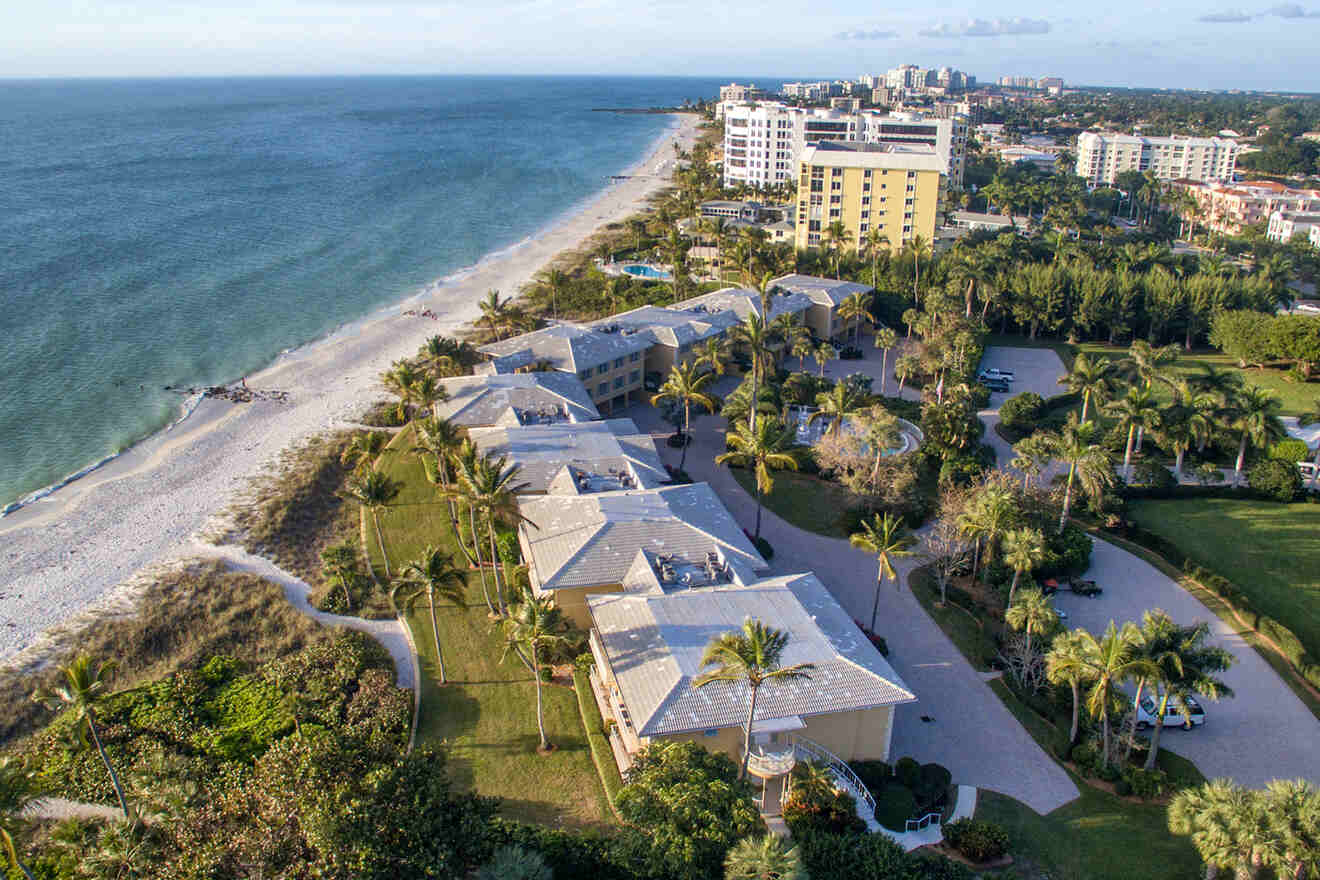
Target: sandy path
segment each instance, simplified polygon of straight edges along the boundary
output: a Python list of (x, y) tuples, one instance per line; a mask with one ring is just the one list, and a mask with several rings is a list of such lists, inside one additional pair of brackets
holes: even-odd
[[(207, 399), (181, 424), (144, 442), (100, 470), (0, 520), (0, 659), (34, 646), (46, 629), (116, 602), (116, 587), (150, 564), (186, 557), (195, 547), (192, 537), (233, 500), (250, 478), (268, 468), (282, 450), (303, 439), (351, 423), (368, 404), (384, 395), (378, 376), (393, 360), (414, 354), (425, 338), (437, 333), (450, 334), (480, 313), (475, 303), (490, 288), (511, 295), (558, 253), (576, 246), (602, 224), (624, 218), (644, 206), (646, 196), (665, 185), (674, 160), (673, 141), (688, 149), (697, 137), (694, 117), (683, 115), (680, 127), (668, 133), (629, 173), (634, 176), (614, 184), (546, 232), (481, 263), (454, 280), (434, 286), (387, 315), (359, 322), (324, 340), (287, 354), (263, 372), (246, 379), (250, 388), (289, 392), (288, 403), (261, 401), (243, 405)], [(401, 310), (430, 308), (441, 320), (400, 316)]]

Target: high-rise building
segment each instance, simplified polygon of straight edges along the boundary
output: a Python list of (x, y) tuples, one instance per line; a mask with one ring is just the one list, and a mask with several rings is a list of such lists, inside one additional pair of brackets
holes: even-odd
[(1217, 137), (1207, 138), (1181, 136), (1152, 137), (1086, 132), (1078, 137), (1076, 172), (1092, 186), (1114, 185), (1120, 173), (1132, 170), (1152, 173), (1159, 180), (1232, 181), (1238, 150), (1235, 140)]
[(833, 141), (807, 145), (797, 161), (796, 245), (799, 249), (821, 246), (823, 233), (839, 221), (851, 239), (850, 247), (856, 247), (877, 229), (894, 251), (918, 237), (929, 243), (933, 239), (945, 184), (944, 162), (931, 147)]
[(967, 136), (967, 121), (964, 117), (937, 118), (915, 113), (889, 114), (873, 110), (849, 112), (819, 108), (798, 108), (775, 102), (759, 102), (754, 104), (725, 104), (721, 110), (725, 120), (724, 161), (724, 182), (729, 186), (743, 184), (759, 188), (768, 188), (784, 184), (795, 177), (795, 160), (810, 143), (827, 141), (930, 146), (941, 159), (950, 187), (962, 188)]

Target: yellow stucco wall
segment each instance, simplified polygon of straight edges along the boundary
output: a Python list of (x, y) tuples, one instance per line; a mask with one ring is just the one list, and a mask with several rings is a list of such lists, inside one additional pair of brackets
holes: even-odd
[(586, 630), (593, 626), (586, 601), (588, 595), (616, 593), (622, 592), (622, 585), (610, 585), (560, 589), (553, 591), (554, 601), (574, 628)]
[[(889, 760), (890, 729), (893, 712), (892, 706), (866, 710), (804, 717), (806, 728), (791, 734), (780, 734), (780, 740), (786, 743), (792, 735), (799, 735), (817, 743), (844, 760)], [(723, 752), (736, 761), (741, 760), (744, 743), (743, 729), (739, 726), (718, 729), (716, 736), (706, 736), (703, 731), (649, 738), (653, 741), (691, 741), (713, 752)]]

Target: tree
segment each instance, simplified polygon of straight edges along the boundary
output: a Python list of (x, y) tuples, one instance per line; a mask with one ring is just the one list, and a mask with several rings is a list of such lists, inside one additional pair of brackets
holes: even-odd
[(1049, 438), (1054, 456), (1068, 464), (1068, 472), (1059, 523), (1059, 532), (1063, 530), (1067, 522), (1071, 507), (1074, 483), (1079, 483), (1082, 490), (1089, 498), (1099, 499), (1114, 480), (1113, 470), (1108, 451), (1097, 442), (1098, 428), (1094, 421), (1079, 423), (1075, 414), (1070, 414), (1060, 434)]
[(1113, 369), (1112, 362), (1103, 358), (1090, 358), (1084, 353), (1079, 353), (1074, 361), (1073, 368), (1060, 381), (1067, 386), (1070, 393), (1082, 395), (1083, 405), (1080, 421), (1086, 422), (1091, 402), (1093, 398), (1098, 405), (1102, 405), (1108, 401), (1113, 389)]
[(1080, 629), (1056, 636), (1045, 659), (1048, 680), (1054, 684), (1069, 684), (1072, 695), (1072, 711), (1069, 744), (1076, 744), (1079, 728), (1080, 692), (1081, 686), (1091, 681), (1094, 674), (1095, 662), (1089, 651), (1090, 644)]
[(1144, 661), (1135, 660), (1134, 650), (1142, 641), (1141, 633), (1134, 623), (1125, 623), (1121, 630), (1111, 621), (1100, 639), (1085, 630), (1076, 630), (1086, 642), (1086, 652), (1092, 665), (1091, 686), (1087, 700), (1087, 708), (1091, 715), (1101, 720), (1103, 740), (1103, 765), (1108, 768), (1111, 755), (1111, 710), (1117, 702), (1123, 699), (1121, 688), (1124, 683), (1146, 669)]
[(1033, 635), (1049, 633), (1056, 626), (1059, 620), (1058, 614), (1050, 601), (1041, 590), (1032, 588), (1024, 590), (1014, 603), (1010, 605), (1005, 615), (1005, 622), (1015, 630), (1024, 631), (1026, 638), (1026, 653), (1031, 655), (1031, 643)]
[(476, 469), (463, 471), (461, 477), (470, 503), (479, 513), (487, 533), (488, 549), (493, 571), (497, 598), (503, 610), (506, 585), (503, 575), (503, 567), (498, 553), (495, 527), (497, 523), (514, 526), (526, 522), (536, 529), (536, 524), (530, 522), (519, 511), (517, 495), (526, 488), (526, 483), (516, 483), (522, 464), (507, 464), (507, 458), (488, 455), (479, 461)]
[(889, 352), (897, 344), (897, 333), (889, 327), (882, 327), (875, 333), (875, 343), (882, 351), (882, 365), (880, 394), (885, 396), (888, 376), (887, 361)]
[(69, 663), (58, 667), (64, 683), (47, 692), (38, 692), (32, 697), (52, 711), (68, 710), (72, 713), (75, 726), (81, 736), (84, 729), (90, 736), (109, 775), (125, 820), (130, 823), (134, 821), (118, 776), (102, 744), (96, 721), (96, 703), (108, 692), (110, 677), (116, 667), (115, 661), (94, 662), (87, 654), (81, 654)]
[(828, 341), (823, 341), (816, 349), (814, 353), (814, 358), (817, 362), (819, 373), (819, 377), (823, 379), (823, 374), (826, 363), (838, 356), (838, 350)]
[(1023, 489), (1030, 489), (1031, 480), (1040, 473), (1049, 462), (1054, 453), (1050, 435), (1045, 432), (1038, 432), (1027, 436), (1013, 445), (1014, 456), (1009, 465), (1023, 474)]
[(552, 268), (543, 272), (540, 279), (540, 287), (549, 297), (551, 305), (551, 315), (554, 320), (558, 318), (557, 304), (559, 298), (565, 293), (568, 283), (568, 276), (559, 269)]
[(827, 227), (822, 231), (820, 238), (821, 247), (831, 254), (834, 264), (837, 280), (840, 276), (840, 266), (843, 253), (848, 250), (854, 239), (853, 234), (840, 219), (829, 223)]
[(986, 546), (986, 562), (993, 558), (994, 547), (1000, 536), (1018, 523), (1018, 512), (1016, 498), (1002, 486), (989, 482), (970, 501), (959, 516), (959, 526), (963, 534), (974, 541), (974, 552), (972, 578), (975, 579), (980, 559), (980, 548), (983, 541)]
[(1033, 570), (1043, 561), (1046, 547), (1043, 535), (1039, 529), (1019, 528), (1005, 532), (1003, 541), (1005, 562), (1014, 570), (1014, 575), (1010, 588), (1009, 603), (1010, 611), (1014, 604), (1015, 593), (1022, 574)]
[(895, 374), (899, 380), (898, 396), (901, 396), (903, 388), (908, 378), (918, 374), (920, 371), (920, 360), (915, 354), (901, 355), (896, 361), (895, 370)]
[(761, 375), (771, 356), (773, 345), (776, 340), (766, 318), (752, 312), (742, 323), (734, 325), (729, 331), (728, 338), (732, 344), (745, 346), (750, 357), (752, 380), (751, 396), (752, 404), (749, 414), (749, 424), (754, 430), (757, 420), (756, 407)]
[(767, 683), (807, 680), (815, 667), (810, 662), (784, 666), (779, 663), (791, 637), (786, 633), (766, 626), (759, 620), (749, 619), (744, 622), (741, 632), (728, 632), (714, 638), (705, 647), (700, 664), (702, 672), (692, 680), (693, 687), (700, 690), (717, 681), (745, 685), (748, 692), (746, 720), (744, 728), (744, 749), (739, 776), (745, 779), (750, 754), (752, 731), (760, 688)]
[[(1303, 425), (1310, 425), (1320, 422), (1320, 398), (1317, 398), (1308, 410), (1300, 416), (1299, 423)], [(1317, 487), (1317, 480), (1320, 476), (1320, 444), (1317, 444), (1316, 452), (1313, 460), (1314, 470), (1307, 487), (1313, 490)]]
[(893, 563), (895, 559), (912, 556), (911, 547), (916, 540), (908, 534), (901, 518), (886, 512), (882, 515), (876, 513), (870, 521), (861, 521), (861, 531), (850, 534), (849, 541), (852, 546), (875, 555), (878, 565), (877, 583), (870, 628), (873, 633), (877, 622), (879, 600), (882, 586), (886, 579), (892, 579), (898, 587), (899, 581)]
[(1234, 428), (1241, 431), (1238, 453), (1236, 458), (1233, 481), (1235, 487), (1239, 484), (1248, 445), (1263, 448), (1287, 435), (1279, 416), (1282, 406), (1279, 398), (1257, 386), (1247, 386), (1236, 395), (1230, 408)]
[(1265, 866), (1273, 870), (1276, 876), (1282, 878), (1302, 878), (1309, 874), (1313, 877), (1320, 873), (1320, 794), (1312, 783), (1304, 779), (1286, 780), (1275, 779), (1267, 783), (1263, 799), (1266, 822), (1270, 835), (1270, 845), (1264, 855)]
[(859, 337), (862, 323), (871, 320), (870, 309), (872, 298), (870, 294), (858, 291), (851, 294), (840, 303), (837, 312), (839, 318), (844, 321), (847, 328), (851, 324), (851, 333), (854, 339)]
[(1166, 409), (1160, 424), (1156, 431), (1157, 440), (1164, 446), (1175, 451), (1174, 473), (1180, 481), (1183, 476), (1183, 466), (1186, 453), (1196, 440), (1199, 432), (1198, 421), (1193, 421), (1199, 414), (1191, 407), (1176, 405)]
[[(1194, 693), (1216, 700), (1234, 695), (1232, 689), (1216, 676), (1226, 670), (1235, 662), (1235, 657), (1227, 650), (1207, 643), (1210, 633), (1209, 625), (1202, 621), (1189, 625), (1177, 625), (1163, 612), (1149, 612), (1143, 623), (1144, 637), (1154, 645), (1147, 652), (1156, 663), (1150, 677), (1154, 686), (1159, 720), (1164, 718), (1171, 699), (1185, 708), (1184, 699)], [(1153, 730), (1145, 767), (1152, 770), (1155, 766), (1163, 724), (1158, 722)]]
[(396, 583), (396, 588), (402, 588), (410, 592), (405, 593), (404, 602), (423, 594), (427, 597), (435, 652), (442, 686), (447, 682), (439, 635), (435, 604), (437, 595), (453, 604), (463, 607), (466, 596), (466, 579), (464, 573), (454, 565), (453, 558), (433, 545), (428, 545), (421, 555), (405, 564)]
[(711, 337), (695, 349), (697, 355), (692, 362), (699, 366), (708, 366), (715, 376), (724, 376), (730, 358), (725, 341), (721, 338)]
[(551, 597), (535, 597), (530, 587), (525, 587), (521, 602), (513, 606), (509, 617), (503, 621), (507, 648), (516, 653), (529, 665), (535, 680), (537, 721), (541, 752), (546, 753), (553, 748), (546, 734), (544, 722), (540, 657), (543, 650), (564, 645), (568, 642), (563, 634), (569, 625)]
[(1124, 482), (1131, 482), (1131, 460), (1138, 429), (1153, 428), (1159, 424), (1160, 409), (1149, 389), (1133, 387), (1128, 389), (1127, 395), (1111, 402), (1106, 408), (1106, 412), (1117, 421), (1118, 426), (1128, 432), (1124, 457)]
[(1227, 779), (1215, 779), (1193, 788), (1185, 788), (1176, 793), (1168, 807), (1168, 827), (1175, 834), (1188, 837), (1207, 867), (1206, 880), (1212, 880), (1221, 868), (1232, 870), (1237, 877), (1256, 877), (1260, 871), (1259, 840), (1253, 832), (1264, 824), (1262, 804), (1257, 794)]
[(327, 547), (321, 551), (322, 575), (327, 582), (338, 584), (343, 590), (346, 608), (352, 611), (352, 589), (359, 578), (358, 561), (358, 552), (353, 542), (346, 541)]
[(743, 466), (754, 470), (757, 510), (754, 538), (759, 539), (763, 496), (773, 490), (772, 471), (786, 469), (797, 471), (797, 461), (788, 450), (792, 444), (791, 432), (776, 419), (769, 417), (762, 419), (753, 427), (738, 422), (734, 431), (725, 435), (730, 451), (717, 456), (716, 463)]
[(365, 511), (370, 512), (377, 538), (383, 565), (387, 579), (392, 579), (388, 557), (378, 516), (398, 495), (401, 487), (383, 473), (374, 470), (363, 475), (353, 477), (348, 481), (343, 494), (355, 502)]
[[(413, 427), (416, 444), (412, 449), (413, 453), (422, 456), (425, 470), (429, 481), (439, 486), (448, 508), (450, 524), (457, 544), (470, 564), (477, 564), (474, 556), (468, 549), (462, 537), (455, 505), (455, 495), (451, 491), (451, 466), (455, 453), (463, 446), (464, 438), (462, 429), (456, 424), (446, 419), (432, 417), (415, 421)], [(430, 460), (425, 459), (427, 455), (431, 456)]]
[(25, 810), (42, 796), (35, 772), (28, 769), (17, 759), (11, 756), (2, 756), (0, 760), (0, 840), (11, 867), (21, 871), (27, 880), (34, 880), (32, 873), (19, 858), (15, 839), (26, 824), (23, 815)]
[(688, 444), (690, 443), (690, 407), (694, 403), (713, 413), (717, 405), (715, 398), (701, 389), (712, 380), (715, 373), (700, 371), (695, 361), (680, 361), (674, 364), (665, 382), (651, 399), (652, 406), (657, 406), (662, 400), (672, 400), (683, 407), (682, 448), (680, 463), (680, 470), (684, 468)]
[(375, 460), (385, 447), (389, 436), (383, 432), (373, 431), (354, 432), (341, 454), (340, 463), (358, 473), (364, 472), (372, 467)]
[(767, 834), (763, 836), (743, 838), (729, 850), (724, 863), (724, 880), (809, 880), (801, 864), (796, 847), (789, 846), (782, 837), (774, 834)]
[(809, 415), (808, 422), (813, 423), (822, 419), (830, 420), (830, 433), (836, 437), (840, 434), (844, 418), (861, 408), (861, 395), (855, 387), (845, 381), (837, 381), (830, 391), (817, 394), (815, 401), (818, 408)]
[(396, 410), (396, 418), (400, 423), (407, 421), (409, 408), (419, 375), (412, 365), (405, 361), (397, 361), (392, 364), (391, 369), (382, 374), (382, 383), (394, 394), (399, 398)]
[(497, 290), (492, 289), (488, 291), (486, 295), (478, 304), (482, 314), (474, 323), (478, 326), (486, 328), (496, 340), (500, 339), (503, 332), (509, 327), (509, 308), (512, 302), (512, 298), (501, 299)]

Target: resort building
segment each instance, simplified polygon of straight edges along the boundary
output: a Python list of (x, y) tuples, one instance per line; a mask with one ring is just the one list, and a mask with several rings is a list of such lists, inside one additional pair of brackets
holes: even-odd
[(1270, 215), (1266, 234), (1269, 239), (1281, 243), (1291, 242), (1294, 236), (1301, 235), (1310, 240), (1312, 230), (1320, 225), (1320, 212), (1275, 211)]
[(1236, 142), (1230, 139), (1215, 137), (1210, 138), (1179, 136), (1151, 137), (1106, 133), (1085, 132), (1079, 136), (1077, 146), (1076, 173), (1094, 187), (1115, 185), (1118, 175), (1126, 171), (1152, 172), (1158, 180), (1229, 181), (1233, 178), (1238, 150)]
[(895, 252), (918, 237), (927, 242), (933, 241), (945, 185), (942, 160), (928, 147), (923, 147), (836, 142), (825, 142), (808, 146), (799, 156), (795, 247), (801, 250), (820, 246), (823, 232), (838, 220), (851, 235), (851, 248), (856, 248), (874, 228), (879, 230)]
[(795, 173), (796, 162), (809, 144), (830, 141), (883, 144), (929, 146), (942, 161), (941, 170), (955, 190), (962, 187), (967, 138), (967, 121), (965, 117), (941, 118), (915, 113), (889, 114), (873, 110), (855, 111), (794, 107), (778, 102), (730, 103), (725, 107), (724, 182), (726, 186), (744, 185), (762, 189), (781, 186), (789, 182)]
[(643, 359), (652, 342), (649, 337), (626, 330), (615, 333), (605, 332), (589, 327), (563, 323), (482, 346), (477, 350), (489, 358), (483, 368), (498, 374), (551, 370), (574, 374), (585, 387), (594, 404), (612, 409), (616, 406), (628, 405), (643, 388)]
[(525, 425), (570, 424), (586, 423), (600, 418), (600, 414), (583, 384), (576, 376), (553, 372), (463, 376), (444, 379), (440, 382), (448, 398), (434, 406), (436, 415), (457, 425), (470, 428), (490, 426), (516, 427)]
[(597, 492), (656, 488), (670, 482), (650, 435), (641, 432), (631, 419), (611, 419), (597, 422), (469, 429), (468, 435), (481, 453), (504, 457), (522, 466), (516, 480), (523, 494), (579, 495)]
[[(730, 287), (688, 299), (674, 305), (673, 309), (711, 315), (733, 315), (735, 323), (744, 321), (752, 314), (765, 317), (759, 292), (751, 289)], [(805, 323), (807, 313), (813, 302), (805, 295), (785, 291), (771, 295), (769, 321), (785, 314), (799, 315)]]
[(1240, 234), (1246, 226), (1267, 221), (1275, 211), (1308, 212), (1320, 211), (1320, 191), (1290, 188), (1280, 183), (1264, 180), (1235, 183), (1211, 183), (1179, 182), (1181, 187), (1196, 201), (1198, 208), (1195, 220), (1198, 226), (1229, 234)]
[(645, 342), (644, 370), (666, 376), (677, 362), (688, 360), (694, 355), (694, 349), (707, 339), (722, 338), (739, 319), (732, 313), (711, 312), (653, 306), (643, 306), (593, 323), (589, 326), (596, 331), (607, 334), (622, 334)]
[(772, 279), (771, 283), (783, 293), (804, 297), (811, 302), (804, 314), (804, 323), (815, 337), (829, 341), (846, 332), (845, 324), (838, 316), (838, 307), (850, 296), (857, 293), (873, 293), (874, 288), (859, 283), (799, 274), (791, 274)]
[(652, 580), (644, 573), (657, 567), (661, 577), (672, 573), (677, 583), (729, 583), (734, 571), (763, 572), (769, 567), (708, 484), (699, 483), (642, 490), (519, 498), (519, 511), (525, 519), (518, 527), (519, 540), (533, 591), (538, 595), (552, 595), (568, 619), (577, 627), (588, 628), (587, 595), (643, 588)]
[(752, 617), (789, 636), (782, 664), (813, 663), (809, 679), (767, 682), (760, 690), (752, 730), (751, 772), (765, 780), (786, 775), (798, 758), (828, 754), (844, 760), (888, 760), (895, 706), (915, 701), (915, 696), (813, 573), (773, 577), (744, 583), (681, 586), (588, 597), (594, 688), (604, 716), (616, 723), (611, 733), (616, 758), (624, 769), (638, 750), (651, 742), (688, 740), (741, 761), (749, 693), (744, 682), (714, 682), (701, 689), (693, 687), (705, 645), (723, 633), (740, 630), (744, 621)]

